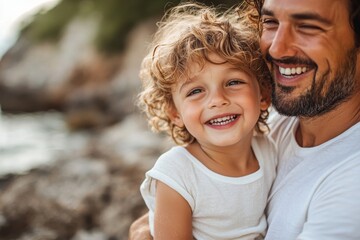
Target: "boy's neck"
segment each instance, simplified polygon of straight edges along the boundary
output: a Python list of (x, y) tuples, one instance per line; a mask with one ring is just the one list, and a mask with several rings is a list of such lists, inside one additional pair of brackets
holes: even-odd
[(248, 175), (255, 172), (259, 169), (259, 165), (254, 153), (253, 152), (251, 146), (251, 139), (248, 141), (242, 142), (241, 146), (235, 146), (212, 149), (203, 146), (196, 141), (186, 147), (189, 152), (198, 160), (205, 166), (212, 171), (224, 176), (233, 177), (238, 177)]

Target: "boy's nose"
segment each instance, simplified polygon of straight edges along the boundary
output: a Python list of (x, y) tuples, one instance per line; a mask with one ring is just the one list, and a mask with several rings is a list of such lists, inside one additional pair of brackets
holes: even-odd
[(209, 104), (209, 108), (225, 106), (229, 104), (229, 102), (228, 98), (227, 98), (225, 93), (221, 91), (215, 91), (211, 94)]

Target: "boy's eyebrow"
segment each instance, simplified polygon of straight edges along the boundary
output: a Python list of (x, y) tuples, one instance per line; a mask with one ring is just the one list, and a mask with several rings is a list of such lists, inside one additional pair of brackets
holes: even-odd
[(194, 79), (192, 79), (188, 78), (188, 79), (184, 81), (181, 85), (179, 89), (179, 91), (180, 93), (183, 89), (184, 88), (188, 85), (194, 81)]
[[(310, 12), (304, 12), (302, 13), (295, 13), (290, 15), (291, 18), (295, 20), (314, 20), (324, 24), (329, 25), (331, 24), (331, 21), (327, 19), (316, 13)], [(266, 15), (271, 16), (275, 16), (274, 12), (268, 9), (264, 9), (264, 7), (261, 11), (261, 16)]]

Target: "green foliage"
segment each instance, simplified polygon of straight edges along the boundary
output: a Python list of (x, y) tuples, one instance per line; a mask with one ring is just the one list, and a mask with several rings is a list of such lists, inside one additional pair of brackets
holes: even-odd
[(165, 1), (161, 0), (146, 1), (142, 0), (105, 0), (101, 6), (103, 15), (102, 16), (102, 20), (96, 42), (98, 47), (105, 52), (109, 53), (120, 50), (124, 47), (126, 35), (138, 22), (151, 16), (160, 14), (164, 11)]
[[(32, 39), (36, 41), (49, 40), (57, 40), (61, 35), (64, 29), (71, 19), (77, 15), (94, 14), (101, 16), (100, 27), (96, 38), (95, 43), (99, 50), (105, 53), (115, 53), (123, 49), (125, 42), (127, 33), (140, 21), (153, 16), (161, 16), (167, 8), (177, 5), (182, 0), (91, 0), (62, 0), (57, 6), (47, 12), (37, 14), (31, 23), (24, 27), (22, 32), (26, 34)], [(229, 7), (240, 2), (236, 0), (198, 0), (208, 5), (220, 5)]]
[(46, 12), (41, 12), (34, 16), (33, 20), (28, 25), (24, 26), (22, 30), (22, 34), (26, 34), (31, 39), (36, 41), (43, 40), (57, 40), (61, 35), (68, 22), (77, 14), (79, 6), (79, 1), (77, 0), (69, 1), (71, 0), (63, 0), (54, 8)]
[[(168, 0), (131, 0), (133, 1), (125, 0), (104, 0), (99, 5), (102, 13), (102, 21), (100, 25), (99, 33), (96, 40), (96, 43), (99, 49), (107, 53), (117, 52), (123, 48), (125, 43), (127, 33), (140, 21), (149, 17), (163, 14), (167, 8), (177, 5), (181, 0), (172, 0), (171, 2)], [(198, 1), (210, 5), (218, 5), (220, 4), (229, 7), (239, 2), (238, 1), (232, 0), (218, 0), (208, 1), (204, 0), (202, 1)]]

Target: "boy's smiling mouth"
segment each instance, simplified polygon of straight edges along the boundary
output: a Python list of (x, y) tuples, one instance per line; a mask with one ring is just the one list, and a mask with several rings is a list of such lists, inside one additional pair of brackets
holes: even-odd
[(206, 122), (206, 124), (214, 126), (220, 126), (228, 124), (234, 121), (238, 118), (239, 115), (237, 114), (232, 114), (234, 115), (230, 115), (222, 117), (212, 119)]

